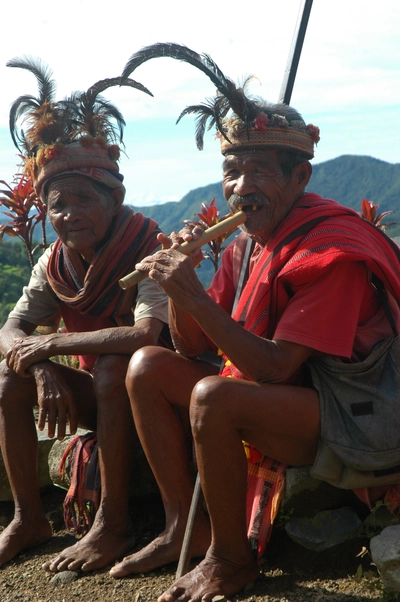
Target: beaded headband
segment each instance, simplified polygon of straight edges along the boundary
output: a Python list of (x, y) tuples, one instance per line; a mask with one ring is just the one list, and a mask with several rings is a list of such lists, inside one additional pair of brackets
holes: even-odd
[(217, 136), (220, 140), (221, 151), (224, 155), (230, 151), (249, 148), (270, 148), (292, 150), (303, 154), (310, 159), (314, 157), (314, 143), (319, 142), (319, 128), (311, 124), (307, 125), (301, 120), (289, 122), (282, 116), (274, 113), (270, 119), (264, 112), (260, 112), (247, 129), (244, 122), (236, 116), (228, 118), (222, 121), (223, 127), (223, 134), (217, 131)]

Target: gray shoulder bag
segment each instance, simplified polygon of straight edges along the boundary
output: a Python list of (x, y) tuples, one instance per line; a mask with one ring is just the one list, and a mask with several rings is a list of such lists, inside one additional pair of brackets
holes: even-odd
[(400, 482), (400, 341), (394, 320), (389, 307), (386, 291), (381, 281), (374, 277), (373, 282), (377, 290), (394, 334), (393, 336), (376, 344), (369, 355), (363, 362), (353, 363), (344, 363), (322, 355), (313, 356), (306, 361), (310, 369), (314, 386), (319, 394), (321, 417), (321, 436), (317, 456), (311, 471), (312, 476), (321, 479), (341, 488), (349, 489)]

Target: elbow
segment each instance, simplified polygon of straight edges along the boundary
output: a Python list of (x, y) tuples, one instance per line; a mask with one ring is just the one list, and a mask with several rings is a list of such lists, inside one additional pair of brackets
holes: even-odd
[(268, 383), (275, 384), (289, 384), (297, 374), (301, 366), (310, 354), (312, 350), (303, 346), (283, 341), (275, 340), (270, 340), (259, 356), (263, 358), (261, 362), (257, 362), (257, 366), (252, 367), (252, 377), (257, 383), (262, 384)]

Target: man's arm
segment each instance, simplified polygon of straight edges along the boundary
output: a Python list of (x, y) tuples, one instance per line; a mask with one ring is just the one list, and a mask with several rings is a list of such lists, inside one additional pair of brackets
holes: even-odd
[(13, 345), (16, 338), (20, 338), (28, 336), (35, 330), (35, 325), (23, 320), (12, 318), (7, 320), (7, 321), (0, 331), (0, 354), (5, 356), (6, 354)]
[(207, 350), (216, 352), (216, 349), (211, 349), (210, 342), (205, 335), (204, 332), (192, 316), (177, 306), (170, 299), (169, 308), (169, 322), (171, 335), (176, 351), (182, 355), (193, 358), (198, 356)]
[(288, 382), (306, 360), (314, 352), (311, 348), (298, 344), (280, 340), (268, 340), (250, 333), (234, 320), (205, 293), (204, 297), (191, 306), (191, 314), (198, 324), (219, 349), (223, 351), (234, 365), (251, 379), (257, 382), (282, 383)]
[(131, 355), (138, 349), (146, 345), (156, 345), (164, 324), (156, 318), (143, 318), (133, 326), (119, 327), (103, 329), (91, 332), (67, 333), (53, 333), (48, 335), (34, 336), (28, 336), (16, 339), (6, 355), (8, 367), (14, 370), (21, 376), (26, 376), (26, 370), (32, 365), (50, 358), (56, 355), (83, 355), (90, 354), (97, 355), (114, 354)]
[(208, 337), (226, 354), (236, 367), (255, 382), (287, 383), (305, 360), (313, 353), (312, 349), (296, 343), (268, 340), (248, 332), (239, 324), (207, 294), (196, 275), (190, 258), (183, 255), (174, 249), (161, 251), (141, 262), (138, 267), (149, 272), (149, 277), (155, 280), (163, 288), (175, 305), (189, 314)]
[[(54, 437), (57, 423), (58, 438), (63, 440), (68, 422), (71, 435), (75, 433), (78, 425), (76, 410), (68, 384), (60, 375), (51, 361), (46, 360), (35, 363), (26, 369), (22, 375), (27, 378), (34, 377), (37, 390), (37, 401), (39, 408), (38, 429), (43, 430), (48, 419), (48, 437)], [(7, 363), (10, 356), (19, 344), (15, 341), (22, 342), (31, 339), (37, 339), (41, 338), (29, 336), (35, 328), (34, 324), (20, 319), (10, 318), (0, 331), (0, 352), (5, 356)]]

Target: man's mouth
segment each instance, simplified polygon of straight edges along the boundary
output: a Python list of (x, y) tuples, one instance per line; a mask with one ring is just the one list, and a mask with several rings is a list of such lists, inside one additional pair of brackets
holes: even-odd
[(241, 211), (248, 212), (252, 211), (256, 211), (259, 209), (259, 205), (255, 204), (248, 205), (240, 204), (238, 206), (238, 210)]

